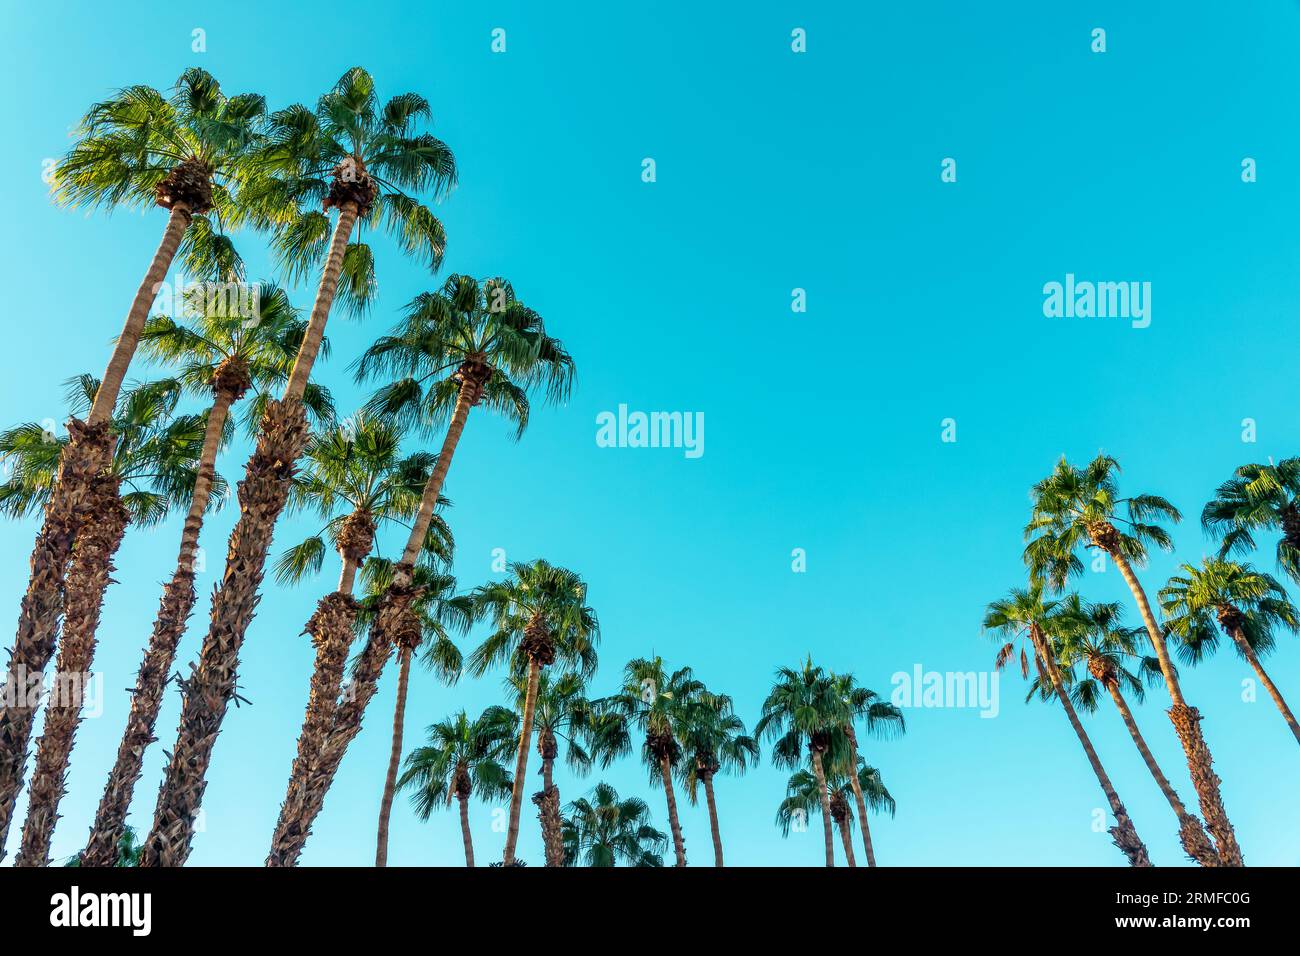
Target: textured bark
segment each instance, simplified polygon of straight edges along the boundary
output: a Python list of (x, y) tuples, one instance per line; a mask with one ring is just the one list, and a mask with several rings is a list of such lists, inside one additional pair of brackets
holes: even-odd
[(1114, 843), (1125, 855), (1131, 867), (1151, 867), (1147, 849), (1139, 837), (1125, 807), (1114, 788), (1085, 730), (1069, 697), (1052, 652), (1045, 638), (1036, 627), (1030, 627), (1031, 640), (1071, 725), (1076, 734), (1111, 808), (1112, 813), (1116, 820), (1116, 826), (1109, 828)]
[(81, 716), (85, 685), (91, 680), (97, 633), (104, 597), (115, 568), (113, 561), (131, 517), (118, 496), (118, 479), (102, 475), (93, 486), (95, 512), (84, 526), (74, 546), (65, 586), (65, 613), (54, 684), (45, 711), (44, 731), (37, 743), (35, 768), (29, 789), (28, 809), (15, 866), (38, 867), (47, 865), (60, 802), (66, 792), (66, 774)]
[(725, 866), (724, 861), (723, 850), (713, 784), (713, 773), (700, 774), (700, 780), (704, 789), (709, 816), (715, 857), (715, 867), (721, 868)]
[(292, 866), (296, 865), (348, 746), (360, 731), (365, 710), (376, 692), (379, 679), (394, 647), (418, 638), (422, 629), (419, 617), (410, 606), (420, 593), (420, 589), (407, 586), (393, 586), (384, 596), (363, 649), (354, 667), (352, 679), (341, 693), (334, 717), (333, 728), (320, 746), (319, 754), (307, 770), (302, 785), (288, 793), (273, 838), (266, 866)]
[(297, 459), (306, 441), (307, 429), (304, 409), (300, 402), (270, 402), (262, 420), (257, 445), (238, 490), (241, 515), (231, 535), (223, 578), (213, 595), (210, 628), (201, 648), (199, 663), (188, 680), (182, 682), (183, 702), (176, 743), (159, 794), (152, 827), (142, 846), (141, 866), (182, 866), (190, 852), (196, 816), (200, 808), (212, 751), (230, 700), (235, 696), (237, 667), (243, 639), (260, 599), (258, 593), (276, 520), (284, 506)]
[(409, 683), (411, 660), (414, 647), (402, 646), (399, 650), (399, 674), (395, 706), (390, 756), (381, 803), (377, 834), (376, 867), (386, 867), (389, 828), (402, 750), (404, 731), (404, 716)]
[(1240, 631), (1233, 631), (1230, 635), (1263, 684), (1296, 739), (1300, 743), (1300, 726), (1281, 693), (1263, 667), (1256, 653)]
[(68, 423), (69, 440), (61, 455), (59, 469), (31, 557), (29, 585), (22, 600), (17, 632), (0, 698), (0, 861), (3, 857), (15, 804), (22, 786), (35, 711), (39, 701), (41, 680), (55, 649), (65, 574), (76, 534), (93, 508), (92, 480), (112, 458), (113, 437), (107, 424), (91, 426), (72, 418)]
[(1232, 826), (1223, 805), (1218, 776), (1213, 772), (1211, 754), (1200, 731), (1199, 714), (1196, 709), (1186, 704), (1161, 630), (1157, 623), (1145, 593), (1126, 557), (1114, 546), (1107, 549), (1133, 595), (1159, 662), (1173, 705), (1168, 714), (1182, 744), (1204, 821), (1215, 841), (1217, 853), (1223, 865), (1240, 867), (1243, 863)]
[(303, 395), (320, 348), (330, 311), (337, 292), (337, 288), (349, 236), (358, 216), (357, 205), (352, 202), (345, 202), (339, 206), (339, 214), (332, 236), (328, 255), (316, 295), (311, 315), (283, 396), (285, 401), (301, 399)]
[(1113, 680), (1103, 680), (1136, 746), (1159, 788), (1174, 811), (1179, 821), (1180, 841), (1191, 859), (1205, 867), (1216, 867), (1220, 865), (1219, 858), (1199, 819), (1188, 812), (1180, 798), (1162, 771), (1139, 729), (1128, 705), (1120, 690), (1117, 682)]
[(134, 690), (127, 725), (81, 860), (82, 866), (113, 866), (146, 748), (155, 740), (153, 734), (175, 654), (195, 602), (194, 564), (201, 532), (215, 477), (215, 463), (230, 407), (243, 396), (250, 384), (246, 363), (228, 358), (214, 373), (213, 403), (208, 415), (202, 449), (191, 500), (183, 526), (175, 574), (165, 587)]
[(461, 793), (457, 795), (459, 806), (459, 812), (467, 868), (475, 868), (473, 845), (469, 819), (469, 795)]
[(504, 866), (513, 866), (519, 831), (519, 822), (529, 751), (531, 747), (531, 740), (540, 673), (540, 666), (537, 660), (529, 657), (528, 677), (513, 784), (508, 828), (503, 860)]
[(813, 767), (819, 790), (820, 799), (822, 807), (822, 820), (824, 832), (825, 866), (833, 868), (835, 865), (833, 847), (833, 837), (832, 828), (833, 822), (823, 763), (820, 749), (810, 748)]
[(850, 743), (853, 772), (849, 775), (861, 826), (865, 857), (869, 868), (873, 868), (877, 865), (875, 859), (873, 843), (870, 833), (867, 809), (859, 778), (856, 771), (859, 756), (857, 745), (856, 730), (850, 725), (846, 725), (846, 736)]
[(273, 839), (273, 849), (266, 865), (276, 865), (277, 854), (275, 848), (286, 835), (290, 823), (285, 811), (300, 804), (301, 793), (333, 727), (347, 654), (352, 638), (352, 630), (357, 611), (357, 605), (352, 595), (339, 590), (322, 598), (305, 628), (315, 648), (315, 661), (309, 687), (309, 698), (287, 789)]
[(1201, 718), (1197, 709), (1183, 704), (1175, 704), (1168, 713), (1186, 754), (1192, 781), (1200, 799), (1201, 810), (1207, 828), (1214, 839), (1221, 864), (1225, 866), (1244, 866), (1244, 861), (1231, 824), (1227, 817), (1219, 797), (1220, 781), (1212, 766), (1212, 758), (1201, 732), (1199, 724)]
[(675, 867), (686, 867), (687, 861), (685, 846), (671, 774), (671, 763), (667, 754), (662, 754), (660, 758), (660, 770), (664, 787), (671, 832), (673, 840), (675, 856)]
[(154, 732), (177, 649), (196, 599), (193, 570), (178, 569), (164, 590), (148, 646), (134, 686), (126, 728), (97, 811), (81, 861), (82, 867), (111, 867), (117, 864), (118, 849), (136, 785), (141, 775), (145, 751), (155, 741)]
[(561, 804), (559, 789), (554, 783), (553, 770), (558, 751), (557, 741), (549, 729), (544, 729), (539, 733), (538, 748), (542, 763), (543, 789), (532, 796), (533, 803), (538, 807), (538, 815), (543, 839), (546, 867), (562, 867), (564, 858), (562, 832)]
[(853, 868), (857, 866), (848, 824), (849, 819), (847, 803), (838, 801), (842, 799), (837, 796), (837, 800), (832, 803), (832, 815), (844, 848), (848, 867)]

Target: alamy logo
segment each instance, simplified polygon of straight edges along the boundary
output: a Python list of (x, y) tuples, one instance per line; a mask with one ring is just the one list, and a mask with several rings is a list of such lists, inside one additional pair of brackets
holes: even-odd
[(1043, 287), (1043, 315), (1050, 318), (1118, 318), (1131, 319), (1132, 328), (1147, 328), (1151, 321), (1151, 282), (1076, 281), (1074, 273), (1066, 273), (1065, 282), (1049, 281)]
[(704, 452), (704, 412), (656, 412), (628, 411), (627, 404), (619, 404), (617, 413), (604, 410), (596, 415), (597, 432), (596, 445), (602, 448), (683, 448), (686, 459), (700, 458)]
[(915, 664), (911, 673), (900, 671), (893, 674), (891, 678), (893, 689), (890, 700), (896, 706), (902, 708), (970, 708), (979, 710), (981, 718), (996, 718), (999, 712), (999, 676), (998, 672), (951, 672), (925, 671), (921, 664)]
[(56, 893), (51, 898), (50, 926), (58, 928), (97, 927), (130, 927), (136, 937), (147, 936), (151, 933), (151, 893), (81, 893), (78, 886), (73, 885), (68, 893)]

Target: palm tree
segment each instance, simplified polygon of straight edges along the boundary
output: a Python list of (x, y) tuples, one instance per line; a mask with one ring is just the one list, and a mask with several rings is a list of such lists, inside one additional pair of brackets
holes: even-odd
[(869, 735), (884, 738), (905, 733), (904, 715), (898, 707), (883, 698), (874, 691), (859, 685), (851, 674), (832, 674), (836, 695), (841, 702), (845, 711), (842, 727), (846, 745), (847, 765), (842, 768), (856, 804), (862, 827), (863, 844), (868, 866), (875, 868), (876, 864), (867, 815), (866, 796), (860, 791), (858, 774), (849, 770), (859, 765), (859, 748), (855, 724), (862, 719)]
[(289, 260), (312, 260), (322, 245), (308, 241), (299, 212), (302, 202), (319, 198), (326, 215), (331, 207), (339, 210), (310, 317), (281, 401), (267, 403), (255, 448), (239, 490), (241, 514), (229, 541), (225, 572), (212, 601), (211, 623), (191, 678), (186, 682), (176, 744), (166, 771), (142, 858), (142, 866), (182, 866), (189, 853), (212, 750), (235, 688), (240, 648), (255, 608), (274, 526), (289, 494), (294, 465), (308, 438), (302, 401), (338, 288), (349, 236), (358, 220), (388, 229), (410, 254), (419, 254), (432, 269), (440, 263), (444, 242), (442, 227), (432, 212), (402, 189), (442, 193), (455, 182), (455, 164), (450, 149), (430, 135), (413, 133), (413, 124), (429, 116), (429, 104), (416, 94), (402, 94), (380, 107), (370, 75), (354, 67), (320, 100), (314, 113), (299, 105), (271, 116), (268, 145), (257, 154), (262, 174), (257, 177), (250, 215), (257, 221), (284, 227), (276, 246)]
[(1300, 458), (1292, 457), (1273, 464), (1247, 464), (1236, 469), (1234, 476), (1217, 489), (1215, 497), (1203, 509), (1201, 520), (1205, 533), (1222, 539), (1218, 558), (1252, 551), (1256, 546), (1253, 534), (1264, 530), (1282, 532), (1276, 546), (1277, 564), (1289, 578), (1300, 584)]
[(689, 706), (707, 690), (701, 681), (696, 680), (689, 666), (668, 673), (661, 656), (648, 659), (634, 659), (625, 665), (622, 686), (617, 693), (597, 702), (599, 711), (621, 717), (622, 725), (615, 747), (622, 754), (631, 749), (626, 727), (634, 727), (644, 734), (641, 756), (652, 785), (662, 785), (665, 795), (677, 867), (687, 866), (686, 850), (673, 783), (674, 768), (678, 768), (683, 752), (677, 740), (679, 729), (687, 717)]
[(857, 794), (861, 792), (863, 805), (874, 810), (887, 810), (892, 817), (896, 808), (895, 801), (884, 786), (879, 771), (859, 761), (857, 773), (852, 775), (836, 771), (829, 776), (824, 790), (819, 788), (817, 774), (807, 769), (799, 769), (790, 778), (787, 785), (787, 795), (778, 808), (776, 820), (783, 837), (787, 837), (795, 824), (806, 825), (807, 818), (814, 813), (825, 814), (825, 808), (829, 808), (830, 817), (839, 833), (848, 865), (853, 868), (857, 866), (850, 833), (854, 819), (853, 803), (857, 801)]
[[(585, 775), (596, 760), (605, 768), (621, 750), (621, 723), (596, 711), (586, 696), (586, 680), (582, 674), (569, 672), (552, 679), (547, 670), (539, 674), (533, 711), (538, 753), (542, 763), (543, 789), (533, 796), (542, 830), (547, 867), (562, 867), (564, 863), (560, 793), (554, 781), (554, 766), (562, 742), (565, 747), (566, 762), (575, 772)], [(524, 671), (507, 678), (507, 691), (513, 694), (516, 713), (522, 714), (527, 706), (529, 681)]]
[(1029, 678), (1029, 657), (1021, 642), (1025, 639), (1029, 640), (1038, 674), (1046, 680), (1039, 687), (1050, 685), (1057, 695), (1107, 799), (1116, 822), (1109, 830), (1115, 844), (1126, 856), (1131, 866), (1151, 866), (1148, 853), (1099, 758), (1070, 698), (1066, 684), (1053, 651), (1052, 640), (1064, 623), (1057, 601), (1044, 600), (1042, 581), (1031, 580), (1028, 589), (1012, 589), (1007, 597), (989, 604), (983, 622), (984, 629), (992, 632), (1004, 641), (996, 656), (995, 665), (1000, 670), (1015, 656), (1018, 642), (1022, 677)]
[[(349, 745), (361, 726), (361, 715), (375, 690), (382, 662), (373, 657), (368, 643), (352, 662), (350, 681), (339, 693), (333, 708), (334, 720), (300, 781), (292, 781), (274, 833), (267, 866), (295, 866)], [(456, 595), (456, 578), (443, 571), (439, 559), (434, 554), (417, 564), (413, 585), (417, 596), (412, 605), (413, 632), (400, 635), (407, 663), (400, 673), (394, 727), (394, 746), (399, 748), (409, 676), (409, 659), (415, 648), (424, 645), (422, 660), (445, 683), (454, 683), (463, 671), (462, 657), (449, 632), (468, 630), (473, 610), (468, 596)], [(373, 556), (360, 569), (365, 596), (357, 602), (353, 637), (374, 628), (374, 619), (384, 611), (383, 597), (393, 580), (394, 562)], [(385, 794), (397, 788), (395, 777), (385, 785)]]
[(411, 790), (414, 807), (419, 818), (425, 822), (439, 806), (450, 806), (453, 797), (457, 798), (467, 867), (475, 866), (468, 805), (471, 795), (486, 800), (502, 799), (512, 791), (512, 779), (503, 764), (517, 735), (518, 716), (507, 708), (492, 706), (471, 722), (464, 710), (428, 727), (428, 744), (413, 751), (406, 759), (407, 768), (397, 784), (399, 790)]
[[(256, 137), (265, 104), (259, 95), (226, 96), (208, 73), (192, 68), (182, 74), (170, 99), (148, 86), (133, 86), (90, 108), (78, 127), (74, 147), (56, 166), (53, 184), (56, 201), (68, 205), (143, 207), (156, 204), (171, 211), (161, 242), (137, 289), (87, 420), (69, 420), (68, 432), (30, 561), (31, 570), (8, 667), (7, 682), (41, 671), (53, 648), (65, 576), (74, 541), (84, 521), (111, 522), (114, 502), (91, 488), (94, 477), (111, 461), (113, 411), (149, 308), (192, 220), (214, 206), (223, 216), (236, 209), (241, 168)], [(22, 773), (31, 714), (26, 704), (0, 704), (0, 798)], [(6, 832), (9, 810), (1, 811), (0, 833)]]
[[(304, 473), (295, 477), (289, 500), (290, 510), (315, 512), (324, 522), (323, 528), (283, 553), (275, 567), (276, 581), (292, 585), (320, 571), (328, 546), (340, 553), (341, 570), (337, 589), (321, 599), (306, 627), (316, 651), (307, 708), (268, 866), (284, 862), (280, 841), (293, 845), (297, 835), (290, 829), (301, 800), (301, 789), (327, 735), (332, 731), (347, 653), (352, 639), (358, 609), (353, 594), (355, 577), (372, 550), (378, 529), (387, 522), (402, 524), (414, 515), (421, 491), (434, 462), (427, 452), (401, 457), (402, 431), (391, 423), (356, 414), (341, 425), (313, 438), (306, 451)], [(443, 564), (450, 563), (453, 541), (449, 529), (440, 514), (430, 526), (427, 553)]]
[[(1125, 688), (1138, 702), (1145, 698), (1144, 684), (1163, 681), (1158, 659), (1144, 654), (1147, 634), (1144, 627), (1130, 628), (1123, 625), (1121, 606), (1117, 603), (1084, 603), (1077, 593), (1070, 592), (1059, 604), (1058, 626), (1051, 631), (1050, 636), (1060, 671), (1075, 706), (1090, 713), (1096, 712), (1101, 687), (1110, 696), (1153, 778), (1178, 818), (1180, 840), (1189, 857), (1203, 866), (1220, 866), (1220, 860), (1200, 820), (1189, 812), (1163, 772), (1143, 737), (1124, 695)], [(1054, 692), (1051, 682), (1040, 677), (1035, 679), (1044, 700)], [(1090, 676), (1079, 681), (1074, 674), (1075, 664), (1083, 665)], [(1131, 663), (1137, 672), (1129, 669)]]
[(472, 595), (476, 616), (485, 616), (495, 630), (469, 657), (467, 664), (470, 673), (479, 677), (495, 664), (508, 663), (513, 674), (526, 673), (527, 680), (514, 773), (509, 824), (502, 862), (509, 864), (515, 857), (523, 792), (542, 669), (556, 662), (585, 678), (595, 673), (599, 624), (594, 610), (586, 604), (586, 585), (577, 574), (539, 559), (531, 563), (514, 562), (509, 566), (510, 577), (478, 587)]
[(816, 779), (822, 806), (826, 867), (834, 867), (832, 816), (827, 787), (827, 762), (836, 732), (844, 723), (845, 711), (833, 678), (813, 663), (810, 656), (799, 671), (783, 666), (776, 671), (776, 680), (763, 705), (754, 735), (759, 741), (770, 739), (775, 741), (772, 752), (773, 763), (780, 768), (797, 769), (802, 765), (803, 751), (807, 750)]
[(1279, 690), (1263, 667), (1260, 658), (1274, 648), (1273, 631), (1280, 626), (1294, 632), (1297, 627), (1297, 612), (1281, 585), (1270, 575), (1258, 572), (1249, 566), (1217, 558), (1207, 558), (1200, 569), (1188, 564), (1181, 565), (1186, 576), (1173, 576), (1158, 596), (1167, 619), (1168, 632), (1177, 641), (1180, 655), (1189, 663), (1196, 664), (1217, 648), (1220, 628), (1231, 639), (1237, 651), (1251, 666), (1270, 695), (1294, 736), (1300, 743), (1300, 726)]
[(1112, 457), (1100, 455), (1081, 470), (1062, 458), (1051, 475), (1034, 486), (1031, 518), (1026, 530), (1025, 560), (1033, 575), (1044, 577), (1055, 589), (1061, 589), (1068, 578), (1083, 570), (1076, 551), (1091, 546), (1110, 556), (1130, 589), (1148, 633), (1173, 704), (1168, 713), (1183, 748), (1204, 820), (1214, 839), (1220, 860), (1227, 866), (1242, 866), (1242, 854), (1222, 801), (1219, 778), (1213, 771), (1211, 753), (1201, 732), (1199, 711), (1186, 703), (1165, 640), (1146, 595), (1133, 570), (1146, 564), (1148, 542), (1168, 551), (1173, 547), (1170, 537), (1155, 521), (1163, 518), (1177, 522), (1181, 517), (1175, 506), (1154, 494), (1120, 498), (1115, 476), (1120, 467)]
[[(117, 867), (135, 867), (139, 866), (140, 848), (135, 830), (129, 826), (125, 826), (119, 839), (116, 856), (106, 865)], [(69, 857), (63, 865), (67, 867), (82, 867), (90, 865), (84, 861), (84, 853), (76, 853)]]
[(636, 797), (620, 798), (616, 790), (602, 781), (594, 787), (589, 797), (576, 799), (568, 804), (562, 826), (565, 866), (585, 865), (589, 867), (614, 867), (619, 860), (632, 867), (663, 867), (662, 853), (668, 846), (668, 836), (650, 825), (650, 809), (644, 801)]
[[(102, 603), (114, 569), (114, 559), (128, 525), (151, 526), (160, 522), (191, 494), (204, 431), (203, 417), (173, 415), (180, 393), (174, 382), (148, 383), (121, 393), (112, 425), (115, 453), (106, 470), (92, 482), (91, 489), (106, 501), (97, 521), (85, 527), (74, 548), (67, 576), (64, 619), (54, 682), (46, 710), (44, 732), (37, 744), (37, 755), (17, 865), (44, 866), (49, 862), (49, 847), (65, 786), (65, 776), (80, 720), (84, 686), (91, 676)], [(0, 457), (15, 464), (14, 477), (0, 488), (0, 511), (18, 518), (33, 513), (48, 503), (65, 438), (55, 438), (36, 424), (25, 424), (0, 435)], [(101, 384), (88, 374), (72, 380), (69, 396), (75, 415), (91, 406)], [(4, 782), (0, 843), (6, 835), (21, 778)], [(30, 734), (31, 718), (17, 728)], [(21, 741), (25, 757), (27, 738)]]
[[(305, 328), (283, 290), (266, 283), (255, 288), (256, 315), (246, 316), (222, 299), (206, 296), (202, 286), (187, 293), (183, 311), (196, 312), (193, 324), (186, 325), (173, 316), (159, 315), (147, 321), (140, 337), (140, 349), (148, 357), (178, 367), (177, 381), (186, 391), (210, 397), (201, 454), (194, 481), (194, 488), (182, 531), (176, 570), (164, 590), (132, 695), (127, 724), (81, 859), (86, 866), (112, 866), (136, 784), (141, 774), (144, 754), (151, 742), (177, 648), (197, 598), (194, 583), (198, 544), (216, 476), (215, 461), (226, 437), (232, 409), (250, 389), (259, 398), (285, 380)], [(313, 386), (305, 398), (318, 420), (333, 417), (328, 392)], [(225, 246), (227, 253), (214, 256), (218, 263), (233, 256), (233, 247)], [(219, 267), (215, 273), (220, 280), (237, 274)]]
[(687, 758), (677, 765), (690, 803), (695, 805), (702, 785), (709, 814), (715, 857), (715, 867), (725, 866), (713, 781), (718, 772), (742, 774), (759, 758), (759, 748), (756, 740), (747, 734), (744, 722), (735, 714), (732, 699), (727, 695), (703, 691), (686, 702), (683, 718), (676, 725), (677, 738)]

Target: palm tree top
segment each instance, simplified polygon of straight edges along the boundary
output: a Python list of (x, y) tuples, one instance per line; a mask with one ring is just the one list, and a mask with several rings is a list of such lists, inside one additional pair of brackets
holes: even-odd
[(1238, 467), (1231, 479), (1219, 486), (1214, 497), (1202, 510), (1201, 523), (1206, 534), (1220, 539), (1219, 558), (1251, 551), (1256, 547), (1255, 533), (1264, 530), (1277, 530), (1282, 532), (1276, 548), (1278, 566), (1293, 580), (1300, 583), (1300, 457), (1291, 457), (1272, 464), (1251, 463)]
[[(467, 633), (474, 620), (474, 608), (470, 595), (456, 594), (457, 583), (454, 576), (429, 562), (421, 562), (415, 566), (411, 582), (416, 595), (410, 606), (419, 619), (425, 649), (421, 659), (445, 683), (454, 684), (465, 670), (462, 655), (454, 641), (453, 635), (461, 636)], [(361, 573), (363, 596), (358, 603), (358, 611), (354, 624), (355, 636), (363, 636), (368, 632), (385, 594), (392, 585), (395, 563), (389, 559), (370, 557), (362, 566)]]
[(412, 751), (406, 758), (406, 768), (397, 784), (398, 790), (411, 790), (414, 809), (421, 820), (428, 820), (435, 809), (450, 804), (454, 797), (475, 795), (486, 800), (503, 798), (511, 792), (511, 775), (502, 762), (509, 757), (517, 728), (517, 717), (506, 708), (492, 705), (471, 721), (464, 709), (427, 727), (428, 743)]
[(663, 867), (662, 855), (669, 843), (669, 836), (650, 825), (651, 813), (645, 801), (636, 797), (620, 798), (616, 790), (602, 781), (596, 785), (588, 796), (576, 799), (566, 806), (562, 829), (565, 865), (599, 867), (613, 866), (619, 862), (636, 867)]
[(1298, 625), (1297, 612), (1280, 583), (1270, 575), (1257, 571), (1249, 565), (1210, 556), (1200, 566), (1182, 564), (1183, 574), (1171, 577), (1158, 596), (1166, 621), (1167, 634), (1177, 642), (1179, 657), (1194, 665), (1216, 650), (1221, 632), (1239, 633), (1256, 654), (1266, 654), (1274, 648), (1274, 631), (1279, 628), (1295, 631)]

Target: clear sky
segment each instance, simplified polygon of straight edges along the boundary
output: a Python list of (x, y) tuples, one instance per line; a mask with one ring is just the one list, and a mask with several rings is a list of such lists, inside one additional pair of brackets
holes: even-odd
[[(54, 3), (7, 8), (0, 54), (7, 80), (7, 148), (0, 152), (9, 335), (0, 355), (0, 423), (64, 418), (63, 379), (86, 370), (97, 374), (163, 226), (164, 212), (88, 214), (53, 207), (40, 175), (88, 104), (129, 83), (168, 87), (186, 66), (204, 66), (231, 92), (261, 91), (274, 107), (313, 100), (352, 64), (372, 70), (382, 96), (415, 89), (433, 103), (436, 133), (456, 151), (462, 181), (439, 209), (450, 241), (443, 271), (506, 276), (576, 356), (580, 382), (567, 407), (540, 410), (518, 444), (502, 422), (474, 413), (447, 483), (462, 586), (490, 579), (493, 548), (518, 561), (543, 557), (583, 574), (605, 631), (594, 693), (612, 691), (626, 659), (657, 653), (731, 695), (751, 726), (776, 666), (813, 657), (887, 694), (896, 671), (988, 671), (995, 647), (978, 629), (984, 605), (1019, 583), (1028, 487), (1063, 453), (1081, 461), (1104, 449), (1122, 461), (1124, 488), (1167, 495), (1189, 516), (1143, 579), (1154, 592), (1180, 560), (1199, 561), (1208, 548), (1194, 517), (1236, 465), (1300, 450), (1292, 334), (1298, 303), (1300, 7), (1280, 0), (1231, 9), (1205, 2), (838, 5), (759, 2), (728, 14), (704, 4), (405, 4), (375, 0), (349, 13), (318, 3), (131, 4)], [(1121, 856), (1092, 822), (1104, 800), (1059, 707), (1025, 703), (1019, 674), (1005, 674), (995, 719), (962, 708), (909, 708), (907, 736), (865, 748), (899, 803), (897, 817), (872, 823), (881, 864), (1121, 864)], [(312, 653), (301, 627), (338, 572), (332, 557), (319, 580), (289, 591), (269, 585), (245, 644), (239, 684), (252, 705), (230, 710), (213, 762), (192, 864), (262, 863), (303, 717)], [(1184, 678), (1204, 727), (1248, 864), (1300, 864), (1293, 795), (1300, 789), (1300, 754), (1269, 699), (1241, 700), (1249, 668), (1227, 652)], [(80, 731), (53, 853), (80, 849), (125, 720), (127, 696), (181, 532), (176, 521), (128, 533), (99, 634), (105, 705)], [(338, 776), (303, 863), (370, 864), (396, 683), (390, 669)], [(822, 852), (817, 828), (783, 840), (772, 822), (786, 776), (768, 766), (717, 786), (729, 863), (816, 865)], [(368, 320), (332, 319), (333, 358), (316, 371), (346, 413), (365, 399), (346, 366), (434, 278), (378, 241), (380, 299)], [(1180, 861), (1175, 821), (1111, 710), (1086, 723), (1156, 863)], [(1081, 280), (1151, 282), (1151, 326), (1138, 330), (1122, 318), (1045, 318), (1042, 287), (1071, 273)], [(704, 413), (706, 450), (598, 448), (596, 416), (619, 408)], [(497, 675), (444, 688), (417, 669), (406, 719), (411, 746), (434, 719), (503, 700)], [(398, 798), (390, 863), (463, 863), (455, 813), (421, 824)], [(201, 597), (176, 665), (194, 660), (236, 508), (209, 518)], [(36, 523), (0, 525), (0, 597), (15, 619)], [(1159, 691), (1136, 713), (1176, 789), (1195, 800)], [(130, 821), (147, 829), (180, 704), (170, 690)], [(564, 801), (603, 778), (649, 801), (657, 826), (668, 829), (663, 799), (632, 760), (583, 780), (558, 772)], [(1288, 635), (1267, 666), (1300, 705), (1300, 642)], [(688, 807), (683, 822), (691, 863), (712, 863), (706, 813)], [(482, 860), (500, 853), (489, 806), (474, 805), (474, 836)], [(1089, 599), (1128, 599), (1114, 568), (1080, 582)], [(527, 802), (520, 855), (539, 866), (542, 843)], [(272, 277), (261, 239), (241, 239), (252, 277)], [(307, 519), (280, 522), (273, 555), (311, 529)], [(217, 464), (233, 484), (248, 454), (241, 440)], [(807, 53), (791, 52), (793, 28), (807, 30)], [(1257, 160), (1258, 182), (1242, 182), (1243, 158)], [(943, 159), (957, 160), (957, 182), (941, 182)], [(1242, 419), (1256, 420), (1258, 442), (1242, 442)], [(792, 572), (792, 549), (806, 549), (806, 573)], [(791, 311), (794, 288), (806, 289), (807, 312)], [(1090, 51), (1096, 27), (1106, 29), (1106, 53)], [(644, 158), (656, 160), (657, 182), (641, 181)], [(957, 441), (941, 442), (943, 419), (955, 419)], [(194, 28), (206, 30), (206, 53), (191, 51)], [(489, 48), (496, 27), (506, 30), (506, 53)]]

